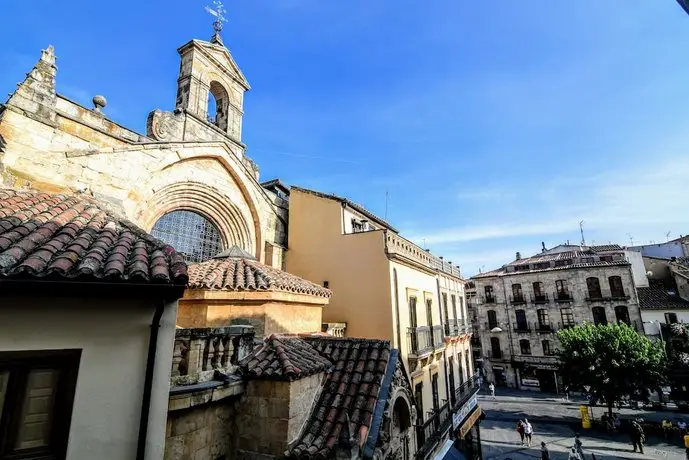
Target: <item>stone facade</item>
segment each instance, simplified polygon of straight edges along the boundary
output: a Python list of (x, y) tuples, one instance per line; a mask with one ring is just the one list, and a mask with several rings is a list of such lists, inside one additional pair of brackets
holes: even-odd
[[(556, 361), (554, 354), (557, 345), (556, 330), (588, 322), (625, 322), (641, 333), (643, 328), (632, 268), (621, 253), (611, 262), (590, 262), (561, 267), (537, 268), (539, 261), (530, 258), (530, 270), (522, 271), (508, 268), (519, 263), (519, 259), (501, 269), (472, 277), (471, 310), (477, 312), (473, 327), (480, 337), (476, 344), (481, 349), (483, 373), (487, 381), (510, 387), (554, 392), (560, 390), (561, 382), (556, 372)], [(590, 290), (591, 279), (597, 279), (600, 287), (600, 295)], [(621, 292), (612, 284), (619, 278)], [(612, 257), (608, 251), (603, 257)], [(590, 253), (586, 257), (595, 258)]]
[[(246, 147), (241, 141), (241, 123), (244, 93), (249, 86), (227, 49), (217, 43), (193, 40), (179, 49), (182, 61), (175, 112), (152, 111), (145, 136), (107, 119), (107, 109), (98, 104), (91, 110), (60, 96), (56, 91), (56, 60), (52, 46), (43, 51), (39, 61), (0, 110), (0, 185), (16, 188), (27, 187), (43, 191), (70, 193), (84, 191), (107, 203), (148, 232), (162, 216), (171, 211), (186, 210), (200, 214), (217, 227), (224, 248), (235, 244), (274, 267), (281, 268), (286, 235), (286, 223), (275, 194), (260, 185), (257, 166), (245, 154)], [(209, 94), (215, 95), (219, 115), (210, 121), (206, 113)], [(93, 101), (103, 103), (99, 97)]]
[(324, 374), (318, 373), (293, 381), (251, 380), (247, 386), (237, 419), (238, 435), (238, 444), (237, 459), (271, 458), (282, 457), (290, 442), (296, 440), (304, 426), (319, 395)]

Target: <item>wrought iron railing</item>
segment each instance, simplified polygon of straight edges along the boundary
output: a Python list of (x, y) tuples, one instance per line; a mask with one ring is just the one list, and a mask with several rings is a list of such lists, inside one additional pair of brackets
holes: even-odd
[(553, 293), (553, 299), (557, 302), (572, 302), (573, 298), (571, 294), (567, 291), (558, 291)]
[(535, 304), (545, 304), (549, 302), (549, 296), (546, 294), (536, 294), (532, 296), (531, 297), (531, 302)]
[(513, 304), (525, 304), (526, 302), (526, 300), (523, 294), (521, 295), (510, 295), (510, 303)]

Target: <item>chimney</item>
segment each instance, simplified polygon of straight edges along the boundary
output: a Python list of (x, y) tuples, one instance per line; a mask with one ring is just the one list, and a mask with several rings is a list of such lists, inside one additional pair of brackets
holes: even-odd
[(542, 252), (546, 252), (546, 247), (544, 242), (542, 242)]
[(520, 260), (521, 259), (521, 255), (519, 251), (517, 251), (516, 254), (516, 260)]

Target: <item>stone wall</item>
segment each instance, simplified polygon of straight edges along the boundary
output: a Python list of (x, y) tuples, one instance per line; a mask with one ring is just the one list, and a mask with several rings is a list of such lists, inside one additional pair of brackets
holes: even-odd
[(240, 407), (237, 419), (238, 450), (237, 459), (268, 459), (282, 456), (292, 441), (296, 440), (309, 416), (313, 403), (317, 399), (324, 375), (320, 373), (293, 382), (273, 381), (250, 381)]
[(184, 410), (168, 412), (165, 452), (164, 460), (233, 460), (236, 449), (235, 424), (237, 398), (227, 398), (222, 400)]

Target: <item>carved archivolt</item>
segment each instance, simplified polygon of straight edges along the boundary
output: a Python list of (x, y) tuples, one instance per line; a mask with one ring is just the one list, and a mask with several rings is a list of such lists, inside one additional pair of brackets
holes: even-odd
[(197, 212), (211, 221), (219, 230), (225, 249), (235, 244), (250, 253), (255, 254), (257, 249), (254, 243), (255, 239), (252, 230), (253, 225), (249, 226), (238, 207), (218, 191), (204, 184), (189, 182), (183, 182), (167, 186), (156, 192), (152, 197), (141, 204), (137, 214), (142, 225), (149, 232), (158, 220), (166, 213), (177, 210), (187, 210)]

